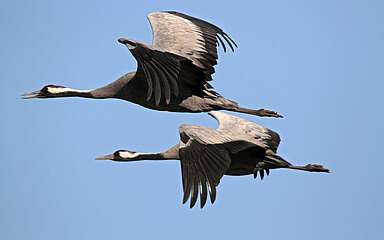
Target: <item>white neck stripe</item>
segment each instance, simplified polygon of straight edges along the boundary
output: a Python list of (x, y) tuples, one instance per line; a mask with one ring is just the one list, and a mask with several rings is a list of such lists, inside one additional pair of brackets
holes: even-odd
[(75, 92), (82, 93), (89, 92), (92, 90), (80, 90), (64, 87), (65, 88), (59, 87), (48, 87), (48, 89), (47, 89), (49, 93), (55, 94), (67, 92)]

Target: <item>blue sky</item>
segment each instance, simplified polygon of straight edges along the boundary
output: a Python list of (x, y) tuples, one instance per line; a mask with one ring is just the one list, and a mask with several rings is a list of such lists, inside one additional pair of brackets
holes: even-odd
[[(5, 1), (0, 2), (0, 92), (1, 123), (0, 148), (1, 156), (0, 179), (0, 239), (189, 239), (213, 237), (217, 239), (251, 238), (264, 239), (378, 239), (383, 237), (382, 224), (384, 213), (382, 138), (384, 117), (383, 108), (384, 5), (382, 1), (243, 1), (229, 2), (219, 1), (58, 1)], [(141, 151), (161, 151), (178, 142), (178, 125), (185, 123), (216, 127), (215, 122), (207, 115), (158, 112), (118, 100), (59, 99), (24, 101), (18, 95), (51, 83), (82, 89), (89, 89), (107, 84), (125, 73), (136, 69), (136, 62), (127, 49), (117, 43), (116, 39), (125, 36), (145, 42), (151, 42), (151, 31), (145, 15), (157, 10), (176, 10), (211, 21), (222, 28), (236, 40), (239, 46), (235, 54), (219, 52), (219, 61), (213, 83), (217, 91), (247, 107), (266, 107), (284, 113), (285, 119), (263, 119), (252, 116), (239, 115), (280, 132), (282, 139), (279, 153), (295, 164), (320, 163), (332, 169), (332, 174), (315, 174), (281, 170), (272, 171), (270, 176), (261, 181), (250, 177), (224, 177), (221, 182), (216, 203), (202, 209), (191, 209), (181, 204), (182, 196), (180, 167), (178, 162), (150, 162), (120, 163), (94, 161), (95, 156), (109, 153), (120, 148)]]

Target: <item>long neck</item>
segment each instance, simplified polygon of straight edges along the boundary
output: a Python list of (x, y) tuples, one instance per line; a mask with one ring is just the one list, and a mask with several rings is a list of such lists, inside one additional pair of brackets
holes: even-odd
[(122, 90), (126, 89), (128, 82), (135, 77), (135, 72), (127, 73), (115, 81), (105, 86), (91, 90), (81, 90), (69, 88), (64, 88), (56, 89), (54, 94), (50, 97), (73, 97), (92, 98), (96, 99), (113, 98), (118, 98), (122, 93), (125, 94), (127, 93)]
[(161, 160), (172, 159), (174, 158), (169, 158), (165, 157), (163, 153), (137, 153), (138, 155), (133, 159), (136, 160)]
[(179, 146), (178, 144), (173, 147), (163, 152), (155, 153), (142, 153), (138, 152), (130, 154), (131, 155), (126, 158), (113, 160), (116, 161), (132, 161), (151, 160), (175, 160), (179, 159)]
[(155, 153), (137, 153), (138, 155), (136, 158), (136, 159), (141, 160), (172, 160), (179, 159), (179, 146), (178, 144), (163, 152)]
[(127, 87), (129, 82), (135, 77), (136, 73), (137, 72), (130, 72), (120, 77), (120, 78), (113, 82), (107, 85), (93, 90), (89, 92), (91, 94), (91, 98), (96, 98), (100, 99), (105, 98), (119, 98), (121, 94), (126, 94)]

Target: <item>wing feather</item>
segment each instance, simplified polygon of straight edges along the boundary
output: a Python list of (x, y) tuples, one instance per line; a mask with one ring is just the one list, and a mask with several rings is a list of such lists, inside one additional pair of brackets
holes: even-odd
[(200, 190), (200, 207), (203, 208), (207, 200), (207, 184), (209, 184), (207, 177), (206, 169), (202, 163), (201, 159), (199, 159), (196, 163), (197, 169), (200, 169), (199, 176), (201, 189)]
[(158, 74), (159, 83), (160, 82), (161, 82), (163, 87), (162, 90), (160, 88), (160, 95), (162, 91), (163, 92), (165, 96), (164, 95), (167, 104), (169, 104), (171, 96), (171, 90), (168, 82), (169, 76), (166, 75), (164, 68), (161, 64), (157, 64), (157, 62), (153, 61), (149, 62)]
[(206, 21), (184, 14), (172, 11), (168, 11), (166, 12), (158, 12), (150, 13), (148, 17), (153, 33), (153, 47), (162, 51), (170, 52), (184, 57), (191, 60), (194, 64), (204, 70), (207, 75), (211, 75), (214, 71), (213, 67), (217, 64), (217, 46), (222, 46), (225, 53), (226, 51), (226, 45), (221, 38), (222, 36), (233, 52), (235, 47), (238, 45), (220, 28)]
[(208, 89), (206, 87), (207, 81), (212, 80), (212, 74), (215, 72), (214, 67), (217, 63), (217, 46), (220, 43), (224, 50), (227, 51), (227, 45), (233, 51), (236, 44), (223, 30), (212, 24), (200, 19), (176, 12), (155, 12), (148, 15), (153, 34), (153, 43), (151, 47), (138, 42), (126, 39), (118, 41), (123, 43), (126, 42), (131, 46), (130, 50), (138, 62), (138, 67), (137, 72), (143, 71), (148, 85), (146, 101), (153, 101), (157, 107), (162, 103), (166, 105), (176, 101), (179, 102), (195, 93), (210, 97), (219, 95), (212, 88)]
[(161, 103), (160, 102), (162, 94), (161, 85), (161, 81), (164, 85), (165, 80), (166, 82), (167, 80), (162, 78), (161, 71), (162, 70), (159, 70), (153, 62), (154, 61), (147, 61), (146, 64), (148, 66), (151, 73), (152, 79), (154, 83), (155, 102), (157, 106)]
[(200, 202), (200, 206), (202, 209), (205, 205), (207, 200), (208, 195), (207, 192), (208, 192), (207, 188), (207, 184), (209, 184), (207, 179), (206, 176), (202, 175), (200, 175), (201, 183), (200, 181), (201, 186), (201, 190), (200, 195), (201, 193)]
[[(165, 73), (166, 75), (167, 76), (165, 80), (170, 81), (171, 83), (170, 89), (176, 97), (179, 95), (179, 89), (177, 81), (178, 77), (178, 70), (176, 65), (176, 67), (166, 61), (162, 63), (157, 59), (155, 58), (151, 59), (155, 62), (156, 62), (156, 65), (161, 66), (163, 65), (162, 69)], [(170, 84), (168, 83), (167, 83), (168, 85)], [(168, 102), (167, 105), (169, 102), (168, 100)]]
[(147, 95), (146, 100), (149, 101), (151, 99), (153, 91), (153, 87), (152, 76), (149, 70), (147, 65), (143, 62), (140, 62), (141, 67), (143, 70), (146, 76), (147, 84)]
[(197, 201), (198, 195), (199, 179), (199, 175), (196, 169), (195, 164), (191, 164), (190, 166), (193, 171), (193, 176), (194, 174), (193, 181), (193, 186), (192, 195), (190, 203), (190, 208), (192, 208), (195, 204)]
[(226, 47), (223, 41), (219, 35), (218, 37), (217, 37), (221, 44), (223, 48), (224, 52), (226, 52)]
[(194, 179), (194, 175), (192, 171), (191, 167), (188, 166), (188, 164), (183, 164), (182, 162), (183, 169), (182, 167), (182, 172), (186, 172), (186, 176), (187, 178), (185, 179), (186, 185), (184, 192), (183, 200), (183, 204), (187, 202), (189, 198), (192, 188), (192, 183)]
[(154, 101), (157, 106), (162, 102), (168, 105), (175, 97), (177, 98), (181, 94), (180, 89), (183, 89), (183, 94), (189, 96), (193, 89), (200, 84), (200, 88), (204, 88), (204, 74), (201, 69), (193, 65), (191, 61), (183, 57), (172, 54), (174, 53), (163, 52), (149, 48), (150, 47), (137, 43), (135, 48), (130, 51), (139, 63), (138, 71), (143, 70), (148, 85), (146, 101), (150, 101), (154, 94)]
[[(184, 191), (183, 203), (185, 203), (190, 196), (190, 207), (194, 206), (200, 194), (200, 207), (204, 207), (208, 198), (208, 193), (212, 203), (214, 203), (216, 196), (216, 189), (221, 179), (230, 166), (231, 160), (229, 153), (230, 151), (227, 145), (230, 140), (228, 136), (222, 135), (216, 132), (212, 129), (195, 126), (182, 125), (180, 128), (180, 139), (181, 139), (179, 152), (182, 165), (182, 171), (186, 171), (182, 173), (183, 178), (189, 178), (187, 179), (183, 179)], [(190, 181), (192, 186), (188, 185)], [(244, 144), (248, 144), (246, 141)]]

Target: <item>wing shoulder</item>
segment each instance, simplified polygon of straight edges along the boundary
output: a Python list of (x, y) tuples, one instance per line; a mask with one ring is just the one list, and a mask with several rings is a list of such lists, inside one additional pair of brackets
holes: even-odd
[(263, 143), (270, 149), (274, 152), (276, 152), (281, 140), (279, 134), (271, 129), (265, 128), (255, 123), (251, 122), (245, 122), (242, 124), (242, 131), (250, 137)]

